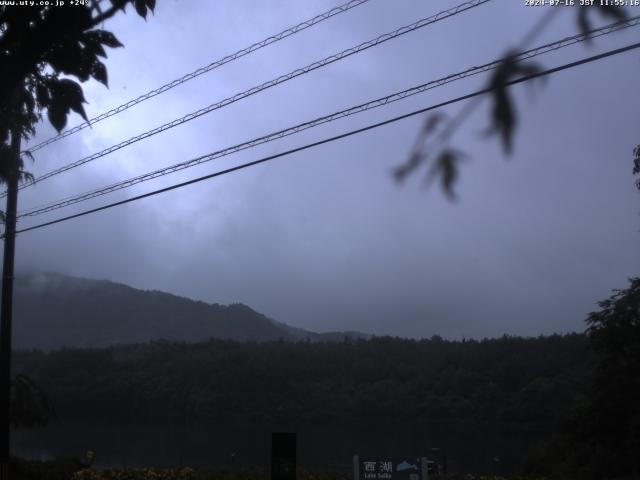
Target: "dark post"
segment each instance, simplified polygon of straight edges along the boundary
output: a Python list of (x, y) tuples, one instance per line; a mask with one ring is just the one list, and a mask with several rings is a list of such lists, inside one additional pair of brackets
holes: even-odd
[(11, 149), (14, 156), (15, 167), (11, 172), (7, 187), (7, 199), (4, 240), (4, 249), (0, 311), (0, 463), (0, 480), (8, 480), (9, 476), (10, 442), (10, 401), (11, 379), (11, 346), (12, 310), (16, 221), (18, 182), (19, 174), (18, 170), (20, 150), (20, 133), (15, 129), (12, 130)]
[(272, 437), (271, 462), (271, 480), (296, 480), (296, 433), (279, 433), (273, 432)]

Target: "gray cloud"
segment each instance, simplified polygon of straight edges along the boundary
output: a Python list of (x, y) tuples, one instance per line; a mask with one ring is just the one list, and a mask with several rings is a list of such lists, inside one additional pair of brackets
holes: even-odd
[[(420, 173), (401, 186), (394, 183), (389, 171), (404, 161), (423, 119), (416, 118), (211, 181), (19, 236), (17, 264), (163, 290), (215, 303), (244, 302), (279, 321), (314, 330), (357, 329), (378, 334), (459, 337), (583, 330), (585, 314), (613, 288), (625, 286), (626, 278), (638, 273), (638, 195), (631, 177), (631, 150), (640, 141), (635, 120), (638, 104), (635, 82), (639, 54), (630, 53), (552, 77), (543, 88), (514, 88), (521, 116), (514, 157), (505, 162), (498, 140), (483, 138), (489, 111), (486, 101), (456, 136), (453, 144), (471, 154), (457, 188), (461, 201), (450, 204), (436, 188), (422, 189)], [(518, 41), (540, 13), (517, 2), (498, 1), (391, 42), (218, 111), (23, 192), (20, 207), (34, 205), (90, 189), (224, 147), (490, 60)], [(110, 89), (87, 84), (88, 113), (95, 115), (178, 76), (331, 7), (332, 1), (278, 2), (159, 2), (156, 14), (145, 23), (130, 12), (109, 25), (127, 47), (109, 53)], [(39, 152), (33, 168), (37, 175), (327, 55), (456, 4), (452, 2), (374, 1), (189, 83)], [(187, 179), (450, 98), (484, 85), (485, 77), (450, 85), (374, 112), (344, 120), (78, 206), (77, 210)], [(633, 31), (595, 41), (592, 47), (577, 46), (542, 59), (549, 66), (631, 42)], [(576, 32), (570, 12), (558, 16), (539, 43)], [(52, 135), (51, 127), (43, 126), (38, 139)]]

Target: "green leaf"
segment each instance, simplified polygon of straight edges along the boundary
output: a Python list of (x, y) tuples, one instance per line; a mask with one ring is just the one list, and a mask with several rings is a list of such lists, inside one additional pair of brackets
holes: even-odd
[(101, 57), (106, 58), (107, 55), (99, 38), (99, 35), (96, 35), (96, 31), (88, 31), (90, 32), (85, 32), (80, 40), (83, 45), (85, 49), (93, 55)]
[(45, 59), (56, 72), (61, 72), (70, 75), (74, 75), (79, 77), (83, 74), (80, 70), (84, 62), (82, 45), (78, 42), (66, 42), (55, 45), (48, 53)]
[(513, 137), (517, 123), (517, 116), (512, 99), (508, 92), (508, 88), (507, 84), (513, 77), (517, 77), (531, 75), (540, 71), (539, 67), (532, 63), (528, 63), (518, 62), (513, 54), (510, 54), (500, 65), (494, 72), (490, 79), (489, 86), (492, 90), (491, 94), (493, 102), (491, 117), (491, 124), (487, 131), (487, 135), (500, 134), (504, 149), (507, 154), (512, 154), (513, 144)]
[(55, 129), (59, 132), (63, 130), (66, 125), (67, 118), (68, 108), (60, 99), (56, 99), (51, 101), (49, 106), (47, 110), (47, 115), (50, 122)]
[(23, 170), (22, 169), (19, 173), (19, 181), (31, 184), (35, 184), (35, 177), (32, 172), (27, 172)]
[(26, 156), (33, 162), (35, 162), (35, 159), (31, 151), (27, 150), (22, 152), (21, 153), (21, 154)]
[(429, 173), (428, 178), (440, 177), (441, 183), (443, 190), (451, 200), (456, 198), (453, 188), (458, 176), (458, 163), (468, 157), (464, 152), (452, 149), (447, 149), (441, 152)]
[(26, 110), (27, 114), (31, 115), (32, 114), (34, 113), (36, 105), (35, 106), (35, 101), (32, 95), (29, 91), (25, 89), (22, 93), (22, 102)]
[(92, 77), (103, 84), (108, 87), (108, 76), (106, 66), (101, 62), (96, 60), (94, 63), (91, 74)]
[(134, 6), (138, 14), (142, 17), (146, 19), (147, 11), (147, 7), (146, 0), (134, 0)]
[(427, 154), (423, 152), (415, 150), (411, 155), (405, 164), (395, 168), (393, 171), (393, 175), (398, 182), (404, 181), (407, 176), (413, 171), (422, 163), (426, 160)]
[(492, 118), (493, 124), (489, 131), (490, 134), (499, 133), (502, 139), (504, 151), (509, 155), (512, 151), (512, 143), (514, 131), (517, 124), (517, 118), (513, 107), (511, 98), (505, 89), (495, 90), (493, 97), (494, 104), (492, 111)]
[(36, 100), (40, 108), (46, 108), (50, 101), (50, 93), (48, 88), (43, 82), (39, 82), (36, 86)]
[(437, 127), (447, 117), (443, 114), (439, 112), (432, 114), (429, 118), (425, 120), (422, 131), (425, 136), (431, 134)]
[(60, 80), (51, 80), (48, 82), (51, 95), (51, 100), (48, 109), (48, 117), (52, 125), (60, 132), (66, 125), (68, 112), (72, 110), (82, 116), (85, 121), (89, 121), (82, 105), (85, 101), (82, 90), (79, 84), (69, 79), (64, 79)]
[(615, 20), (622, 21), (626, 20), (628, 16), (624, 8), (619, 6), (596, 4), (592, 6), (584, 6), (577, 9), (577, 21), (578, 27), (581, 33), (587, 36), (587, 41), (591, 40), (589, 32), (593, 29), (589, 16), (592, 12), (596, 12), (605, 17), (609, 17)]
[(81, 86), (77, 83), (68, 79), (59, 80), (59, 87), (62, 93), (69, 103), (69, 107), (74, 111), (82, 116), (86, 120), (88, 120), (82, 104), (86, 103)]
[(114, 34), (108, 31), (102, 30), (92, 30), (86, 34), (94, 38), (102, 44), (108, 47), (113, 48), (123, 47), (123, 44), (116, 38)]

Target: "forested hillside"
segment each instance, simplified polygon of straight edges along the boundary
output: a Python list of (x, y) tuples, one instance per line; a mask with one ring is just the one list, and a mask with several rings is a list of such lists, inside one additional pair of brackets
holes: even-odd
[(214, 340), (196, 344), (163, 342), (98, 349), (66, 349), (50, 353), (23, 351), (15, 354), (16, 372), (26, 373), (49, 394), (61, 418), (105, 418), (125, 422), (163, 422), (170, 419), (193, 422), (275, 423), (359, 425), (370, 422), (396, 424), (434, 422), (492, 422), (525, 431), (549, 431), (571, 414), (570, 406), (578, 401), (588, 384), (590, 358), (585, 336), (569, 335), (527, 339), (506, 337), (494, 340), (450, 342), (435, 338), (420, 341), (386, 338), (336, 343), (241, 343)]
[[(91, 432), (104, 431), (119, 437), (101, 446), (106, 453), (115, 444), (120, 451), (138, 424), (146, 433), (145, 442), (152, 444), (161, 432), (174, 432), (162, 451), (176, 453), (176, 445), (198, 429), (202, 435), (191, 448), (207, 448), (215, 432), (224, 446), (206, 450), (202, 457), (211, 462), (211, 455), (225, 455), (224, 448), (243, 449), (244, 463), (267, 457), (266, 441), (246, 443), (269, 431), (284, 429), (300, 432), (307, 448), (305, 461), (320, 464), (330, 458), (345, 460), (356, 452), (421, 453), (431, 445), (450, 453), (458, 468), (476, 472), (523, 472), (539, 475), (555, 474), (560, 478), (615, 478), (638, 470), (640, 345), (640, 279), (634, 278), (627, 290), (618, 290), (587, 318), (587, 333), (530, 338), (504, 336), (496, 339), (447, 341), (437, 336), (422, 340), (383, 337), (337, 342), (288, 341), (250, 342), (215, 340), (197, 343), (163, 341), (98, 348), (67, 348), (55, 351), (25, 350), (15, 351), (14, 374), (23, 374), (46, 393), (57, 412), (56, 429), (38, 445), (62, 444), (64, 439), (99, 442)], [(73, 425), (85, 427), (81, 435)], [(30, 444), (31, 452), (40, 446)]]
[(14, 344), (19, 348), (54, 349), (64, 347), (101, 347), (121, 343), (133, 343), (164, 339), (194, 342), (217, 338), (245, 341), (295, 340), (308, 338), (313, 341), (340, 340), (346, 335), (356, 338), (365, 335), (355, 332), (318, 333), (292, 327), (269, 318), (240, 303), (230, 305), (210, 304), (158, 291), (145, 291), (109, 281), (85, 279), (50, 273), (32, 273), (18, 276), (16, 283)]

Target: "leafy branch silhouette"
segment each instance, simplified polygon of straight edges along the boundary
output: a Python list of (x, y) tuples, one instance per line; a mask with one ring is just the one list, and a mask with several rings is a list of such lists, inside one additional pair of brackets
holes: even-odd
[(100, 5), (100, 0), (92, 0), (83, 5), (78, 5), (71, 8), (58, 8), (54, 6), (27, 8), (6, 5), (0, 7), (0, 92), (0, 184), (17, 175), (23, 182), (30, 177), (25, 173), (23, 159), (12, 156), (9, 140), (17, 135), (26, 139), (34, 135), (36, 126), (45, 111), (49, 121), (58, 132), (65, 128), (68, 115), (73, 111), (88, 121), (83, 105), (87, 103), (80, 84), (92, 78), (108, 87), (107, 68), (101, 59), (108, 57), (105, 48), (117, 48), (123, 46), (114, 34), (97, 27), (120, 11), (125, 11), (128, 5), (132, 4), (137, 13), (144, 18), (155, 9), (155, 0), (109, 0), (110, 7), (103, 9)]
[[(479, 96), (468, 102), (458, 115), (449, 119), (446, 125), (442, 126), (443, 121), (448, 117), (439, 112), (425, 118), (423, 127), (419, 133), (407, 160), (402, 164), (393, 169), (393, 175), (398, 182), (404, 181), (408, 176), (433, 158), (433, 163), (426, 173), (427, 184), (438, 178), (444, 194), (451, 200), (457, 199), (454, 188), (459, 176), (459, 165), (463, 159), (470, 158), (466, 153), (449, 146), (450, 139), (458, 128), (463, 124), (471, 111), (477, 107)], [(516, 105), (508, 90), (507, 83), (515, 78), (534, 74), (541, 71), (541, 67), (531, 62), (518, 62), (516, 56), (518, 51), (511, 49), (489, 78), (487, 87), (491, 90), (489, 94), (491, 103), (490, 125), (485, 132), (486, 136), (499, 135), (503, 151), (507, 157), (513, 154), (513, 143), (518, 124), (518, 115)], [(576, 23), (579, 31), (589, 40), (592, 27), (591, 17), (597, 15), (623, 21), (629, 17), (623, 7), (611, 5), (595, 5), (577, 8)], [(551, 17), (546, 17), (525, 38), (524, 43), (528, 43), (549, 21)], [(640, 144), (634, 151), (634, 175), (640, 175)], [(435, 137), (434, 132), (441, 127), (441, 133)], [(640, 190), (640, 178), (635, 183)]]

